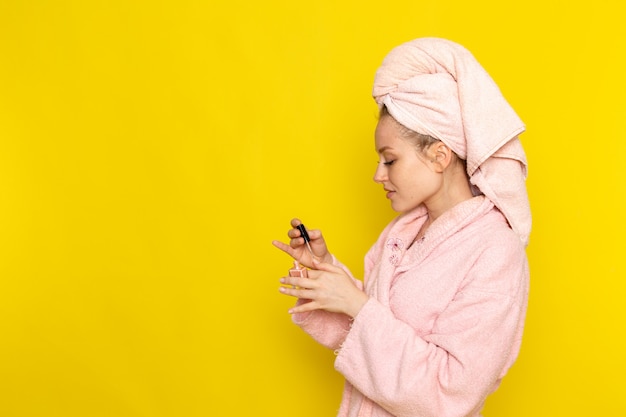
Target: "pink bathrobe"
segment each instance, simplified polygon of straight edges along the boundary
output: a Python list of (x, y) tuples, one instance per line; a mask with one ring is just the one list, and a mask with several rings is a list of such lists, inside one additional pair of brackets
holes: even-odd
[[(353, 321), (345, 315), (319, 311), (294, 315), (294, 321), (320, 343), (336, 351), (335, 368), (347, 379), (338, 417), (382, 416), (415, 417), (479, 416), (487, 395), (494, 391), (519, 353), (528, 295), (529, 273), (524, 245), (492, 202), (481, 195), (457, 205), (433, 222), (422, 240), (410, 245), (427, 216), (423, 206), (392, 220), (365, 257), (364, 288), (370, 298)], [(362, 288), (361, 281), (354, 280)]]

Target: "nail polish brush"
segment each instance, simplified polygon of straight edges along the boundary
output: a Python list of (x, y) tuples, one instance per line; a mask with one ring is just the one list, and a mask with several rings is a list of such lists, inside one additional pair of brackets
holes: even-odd
[(314, 254), (310, 245), (310, 238), (304, 224), (301, 224), (297, 226), (297, 227), (300, 232), (311, 255), (314, 259), (318, 259), (317, 258)]

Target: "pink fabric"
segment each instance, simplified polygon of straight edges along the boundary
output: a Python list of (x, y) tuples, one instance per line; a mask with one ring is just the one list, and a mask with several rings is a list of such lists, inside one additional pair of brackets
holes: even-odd
[(294, 321), (319, 342), (338, 352), (334, 367), (347, 379), (339, 417), (417, 417), (478, 416), (488, 394), (495, 390), (519, 352), (527, 301), (529, 272), (524, 247), (499, 210), (483, 195), (459, 204), (436, 220), (430, 227), (424, 240), (409, 246), (427, 216), (423, 206), (397, 218), (388, 225), (365, 258), (364, 288), (370, 299), (353, 321), (344, 315), (320, 311), (294, 315)]
[(451, 41), (437, 38), (419, 38), (396, 47), (386, 56), (376, 74), (372, 93), (379, 106), (386, 106), (393, 117), (404, 126), (419, 133), (426, 134), (442, 141), (467, 162), (467, 171), (471, 182), (503, 212), (514, 231), (518, 234), (523, 243), (527, 246), (531, 227), (531, 216), (525, 185), (527, 170), (526, 156), (517, 136), (525, 130), (524, 124), (504, 98), (493, 80), (467, 49)]

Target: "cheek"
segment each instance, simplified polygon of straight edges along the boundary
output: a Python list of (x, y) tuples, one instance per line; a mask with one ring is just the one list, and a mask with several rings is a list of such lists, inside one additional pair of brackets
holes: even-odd
[(432, 191), (432, 189), (436, 187), (436, 180), (431, 173), (424, 170), (414, 168), (402, 172), (398, 172), (394, 179), (396, 185), (402, 187), (407, 196), (414, 197), (418, 197), (424, 193), (428, 193)]
[(395, 169), (392, 176), (390, 172), (390, 178), (397, 184), (405, 187), (412, 188), (419, 184), (420, 180), (420, 175), (416, 170), (412, 169), (408, 169), (405, 167), (398, 166), (396, 170)]

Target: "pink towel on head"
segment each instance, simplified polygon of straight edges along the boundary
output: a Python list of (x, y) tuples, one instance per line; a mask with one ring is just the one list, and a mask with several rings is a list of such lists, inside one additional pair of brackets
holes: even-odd
[(512, 228), (527, 246), (531, 227), (531, 214), (525, 184), (527, 169), (526, 157), (518, 136), (526, 127), (502, 95), (497, 85), (467, 49), (449, 40), (436, 38), (421, 38), (403, 44), (393, 49), (385, 58), (376, 73), (373, 90), (373, 95), (379, 106), (386, 106), (390, 114), (402, 125), (421, 134), (426, 134), (442, 141), (467, 162), (467, 171), (471, 183), (490, 199), (503, 212)]

